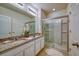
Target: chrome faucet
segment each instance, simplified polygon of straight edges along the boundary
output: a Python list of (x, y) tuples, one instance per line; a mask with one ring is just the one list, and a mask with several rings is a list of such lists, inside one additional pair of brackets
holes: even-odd
[(16, 41), (18, 39), (16, 38), (18, 37), (14, 36), (13, 35), (12, 40)]

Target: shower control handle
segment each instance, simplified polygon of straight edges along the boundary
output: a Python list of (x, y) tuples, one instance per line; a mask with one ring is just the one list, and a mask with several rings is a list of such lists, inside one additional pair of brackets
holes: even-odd
[(78, 49), (79, 47), (79, 45), (77, 41), (76, 43), (72, 43), (73, 46), (77, 46)]

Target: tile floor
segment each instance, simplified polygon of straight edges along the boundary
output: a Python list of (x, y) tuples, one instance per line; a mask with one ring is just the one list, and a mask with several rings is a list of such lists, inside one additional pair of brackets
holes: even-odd
[[(47, 56), (47, 55), (45, 51), (46, 51), (46, 49), (48, 49), (48, 47), (46, 46), (37, 55), (37, 56)], [(68, 54), (65, 51), (60, 51), (60, 50), (56, 49), (57, 50), (63, 53), (64, 56), (68, 56)], [(54, 48), (55, 49), (55, 48)]]

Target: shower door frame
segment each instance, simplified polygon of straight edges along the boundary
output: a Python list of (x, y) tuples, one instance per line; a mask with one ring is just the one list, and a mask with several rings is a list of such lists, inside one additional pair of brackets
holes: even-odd
[[(67, 26), (67, 53), (68, 55), (70, 51), (69, 44), (69, 15), (64, 15), (66, 16), (55, 17), (57, 18), (51, 18), (54, 19), (58, 19), (67, 18), (68, 21), (66, 22), (68, 23)], [(62, 28), (61, 30), (61, 44), (62, 42)], [(61, 25), (62, 27), (62, 24)]]

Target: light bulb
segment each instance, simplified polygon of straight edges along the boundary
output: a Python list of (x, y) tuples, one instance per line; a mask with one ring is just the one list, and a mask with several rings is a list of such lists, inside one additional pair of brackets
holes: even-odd
[(55, 11), (57, 9), (53, 8), (52, 10)]

